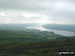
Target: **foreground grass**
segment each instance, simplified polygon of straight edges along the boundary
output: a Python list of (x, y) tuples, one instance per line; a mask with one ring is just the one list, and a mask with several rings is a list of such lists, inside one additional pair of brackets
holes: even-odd
[(72, 38), (68, 38), (64, 40), (65, 39), (56, 40), (52, 40), (37, 42), (21, 42), (10, 44), (4, 46), (0, 46), (0, 56), (58, 56), (58, 53), (56, 53), (60, 50), (59, 49), (63, 50), (67, 50), (67, 51), (71, 50), (75, 50), (74, 48), (75, 46), (75, 38), (74, 37)]
[(43, 31), (45, 32), (35, 31), (31, 31), (31, 33), (29, 29), (29, 32), (22, 31), (18, 31), (4, 30), (0, 30), (0, 56), (58, 56), (58, 53), (56, 53), (60, 50), (67, 50), (67, 51), (71, 50), (75, 50), (74, 46), (75, 48), (75, 37), (70, 37), (68, 38), (63, 36), (57, 35), (52, 32), (47, 32)]

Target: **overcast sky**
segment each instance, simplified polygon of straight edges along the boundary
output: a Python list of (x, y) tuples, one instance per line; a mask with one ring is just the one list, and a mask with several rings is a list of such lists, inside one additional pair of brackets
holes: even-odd
[(20, 24), (29, 23), (33, 23), (48, 24), (46, 23), (53, 24), (75, 24), (75, 0), (0, 0), (0, 24), (17, 23), (18, 24), (22, 23)]

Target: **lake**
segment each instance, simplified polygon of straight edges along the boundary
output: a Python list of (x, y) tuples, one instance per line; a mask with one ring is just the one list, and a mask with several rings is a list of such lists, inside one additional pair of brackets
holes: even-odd
[(71, 31), (58, 30), (51, 29), (47, 29), (41, 26), (30, 26), (25, 28), (30, 29), (36, 29), (41, 31), (45, 31), (54, 32), (54, 33), (59, 35), (68, 36), (68, 37), (71, 36), (75, 36), (75, 33)]

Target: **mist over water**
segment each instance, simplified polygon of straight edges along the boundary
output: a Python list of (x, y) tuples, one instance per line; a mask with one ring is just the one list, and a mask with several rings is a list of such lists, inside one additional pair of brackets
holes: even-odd
[(30, 26), (25, 28), (30, 29), (34, 29), (42, 31), (46, 31), (53, 32), (56, 34), (62, 35), (65, 36), (69, 36), (67, 37), (71, 36), (75, 36), (75, 33), (71, 31), (58, 30), (51, 29), (47, 29), (41, 26)]

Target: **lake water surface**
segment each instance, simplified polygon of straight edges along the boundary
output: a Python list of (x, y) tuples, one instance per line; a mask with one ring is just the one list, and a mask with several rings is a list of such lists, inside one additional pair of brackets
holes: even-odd
[(35, 26), (29, 26), (31, 27), (27, 27), (25, 28), (32, 29), (36, 29), (41, 31), (45, 31), (54, 32), (56, 34), (57, 34), (65, 36), (75, 36), (75, 33), (71, 31), (58, 30), (51, 29), (47, 29), (41, 26), (37, 26), (33, 27)]

